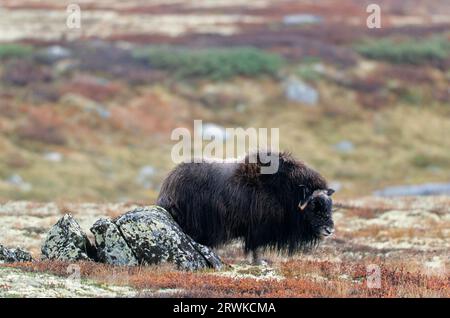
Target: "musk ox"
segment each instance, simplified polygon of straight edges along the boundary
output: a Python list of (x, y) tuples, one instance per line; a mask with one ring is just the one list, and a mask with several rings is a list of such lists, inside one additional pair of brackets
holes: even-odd
[(197, 163), (181, 163), (169, 173), (162, 185), (157, 204), (168, 210), (184, 231), (199, 243), (211, 247), (216, 247), (234, 239), (242, 239), (244, 243), (244, 252), (253, 252), (254, 262), (258, 262), (258, 251), (267, 248), (290, 254), (315, 245), (323, 238), (335, 232), (332, 217), (332, 201), (330, 197), (334, 191), (328, 188), (326, 180), (317, 172), (288, 153), (276, 153), (275, 157), (279, 159), (277, 173), (269, 174), (260, 173), (264, 164), (260, 158), (261, 152), (247, 155), (244, 159), (226, 163), (207, 160)]

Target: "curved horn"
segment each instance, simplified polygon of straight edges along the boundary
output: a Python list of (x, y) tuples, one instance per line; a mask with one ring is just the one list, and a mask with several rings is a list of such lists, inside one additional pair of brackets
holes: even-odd
[(300, 210), (301, 211), (303, 212), (307, 205), (308, 205), (309, 201), (308, 199), (306, 202), (298, 206)]

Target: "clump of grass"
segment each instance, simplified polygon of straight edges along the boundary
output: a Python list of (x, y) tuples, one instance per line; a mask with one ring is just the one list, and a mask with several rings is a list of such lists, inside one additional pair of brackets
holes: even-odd
[(419, 40), (412, 39), (404, 40), (384, 39), (364, 42), (356, 46), (357, 51), (368, 58), (378, 60), (384, 60), (392, 63), (401, 64), (411, 64), (416, 65), (445, 60), (450, 54), (450, 46), (448, 42), (445, 38), (438, 37), (434, 37), (429, 39)]
[(297, 69), (297, 75), (304, 80), (310, 82), (314, 82), (318, 81), (321, 77), (320, 73), (315, 66), (315, 64), (310, 64), (302, 63)]
[(18, 58), (26, 57), (32, 54), (33, 49), (31, 46), (19, 44), (0, 44), (0, 59), (13, 58), (13, 57)]
[(408, 104), (413, 105), (420, 105), (422, 104), (424, 99), (422, 95), (421, 91), (416, 88), (412, 89), (408, 88), (402, 91), (400, 95), (400, 100)]
[(202, 77), (214, 80), (223, 80), (239, 75), (253, 77), (261, 75), (275, 75), (278, 70), (282, 65), (283, 61), (281, 57), (277, 55), (268, 53), (257, 49), (244, 47), (227, 49), (221, 48), (196, 50), (165, 47), (148, 47), (135, 50), (133, 53), (134, 58), (145, 62), (155, 68), (173, 72), (176, 76), (184, 78), (189, 77)]

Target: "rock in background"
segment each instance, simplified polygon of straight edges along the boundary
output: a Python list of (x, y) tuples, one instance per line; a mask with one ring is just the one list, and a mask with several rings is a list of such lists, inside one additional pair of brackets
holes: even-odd
[(295, 77), (291, 77), (285, 82), (284, 86), (285, 92), (285, 96), (289, 101), (304, 104), (310, 106), (316, 106), (319, 100), (319, 94), (317, 90), (311, 86), (305, 83), (299, 79)]

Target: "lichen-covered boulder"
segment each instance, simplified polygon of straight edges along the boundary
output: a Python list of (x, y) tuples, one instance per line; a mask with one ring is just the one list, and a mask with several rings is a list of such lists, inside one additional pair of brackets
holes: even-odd
[(195, 270), (207, 268), (221, 269), (222, 263), (218, 257), (210, 249), (195, 242), (187, 235), (183, 231), (168, 212), (164, 209), (158, 206), (150, 206), (133, 210), (121, 216), (114, 221), (123, 237), (141, 264), (156, 264), (168, 262), (176, 264), (178, 268), (185, 270)]
[(97, 251), (97, 257), (98, 261), (114, 265), (138, 265), (138, 260), (135, 256), (117, 227), (117, 225), (110, 221), (105, 219), (100, 219), (92, 226), (91, 231), (94, 234)]
[(218, 270), (222, 268), (223, 268), (224, 264), (217, 254), (216, 254), (209, 248), (192, 240), (192, 243), (195, 248), (199, 251), (208, 262), (210, 266), (211, 267)]
[(41, 248), (42, 255), (42, 259), (54, 259), (66, 261), (90, 260), (95, 259), (96, 255), (95, 247), (93, 247), (86, 235), (75, 220), (70, 214), (66, 214), (50, 229)]
[(173, 263), (181, 270), (195, 270), (207, 268), (213, 268), (218, 269), (222, 268), (223, 264), (217, 255), (207, 247), (195, 242), (186, 234), (182, 230), (169, 213), (160, 206), (150, 206), (134, 209), (111, 221), (106, 219), (100, 219), (92, 226), (91, 231), (94, 235), (95, 241), (95, 247), (91, 244), (88, 238), (74, 218), (69, 214), (63, 216), (50, 230), (42, 246), (42, 259), (53, 259), (65, 261), (91, 260), (114, 265), (126, 265), (130, 266), (166, 263)]
[(19, 248), (7, 248), (3, 246), (0, 243), (0, 263), (4, 263), (23, 262), (29, 262), (33, 261), (33, 259), (30, 253)]

